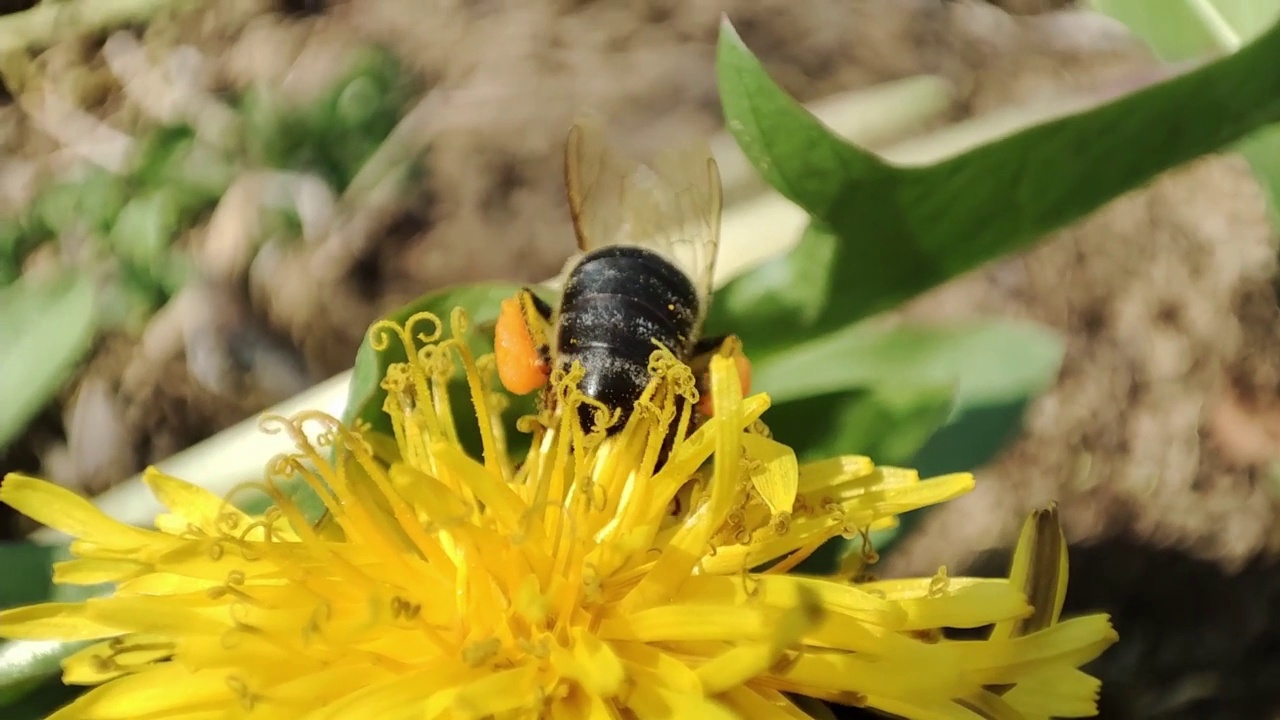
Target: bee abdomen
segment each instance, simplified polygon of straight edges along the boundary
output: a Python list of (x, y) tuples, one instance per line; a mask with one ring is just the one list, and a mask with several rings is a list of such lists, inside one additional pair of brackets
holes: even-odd
[(669, 315), (664, 315), (639, 299), (625, 295), (605, 294), (594, 294), (581, 297), (561, 309), (556, 351), (559, 355), (569, 355), (591, 348), (608, 348), (621, 355), (646, 360), (657, 347), (655, 340), (680, 357), (689, 343), (690, 326)]
[[(555, 344), (557, 365), (566, 369), (577, 360), (585, 371), (578, 388), (587, 396), (619, 412), (617, 429), (624, 422), (649, 381), (649, 359), (660, 344), (684, 361), (689, 351), (700, 302), (690, 278), (656, 253), (638, 247), (611, 246), (590, 253), (571, 271), (562, 294)], [(592, 426), (593, 409), (585, 404), (578, 409), (584, 427)]]
[(562, 296), (562, 310), (570, 310), (576, 306), (580, 299), (595, 295), (607, 295), (628, 297), (649, 309), (641, 314), (669, 320), (680, 329), (692, 328), (698, 314), (699, 298), (691, 280), (681, 271), (657, 253), (635, 246), (610, 246), (588, 253), (569, 275)]

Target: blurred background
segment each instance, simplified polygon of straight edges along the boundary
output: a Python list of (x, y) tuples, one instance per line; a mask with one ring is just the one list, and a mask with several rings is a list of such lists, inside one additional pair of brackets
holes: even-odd
[[(485, 280), (535, 283), (555, 274), (574, 249), (559, 173), (564, 134), (581, 106), (606, 114), (622, 142), (643, 153), (723, 129), (712, 61), (722, 11), (781, 86), (803, 103), (924, 73), (943, 77), (953, 90), (937, 119), (908, 129), (915, 134), (1003, 109), (1048, 103), (1069, 93), (1113, 94), (1151, 82), (1165, 71), (1149, 47), (1119, 25), (1070, 2), (1047, 0), (637, 0), (633, 2), (554, 0), (280, 0), (47, 2), (0, 0), (0, 278), (6, 289), (1, 315), (0, 472), (31, 472), (92, 495), (348, 368), (371, 320), (433, 289)], [(1276, 294), (1276, 236), (1265, 193), (1242, 157), (1226, 154), (1205, 157), (1123, 197), (1032, 249), (957, 279), (894, 312), (913, 320), (1013, 319), (1037, 322), (1060, 336), (1064, 350), (1056, 380), (1030, 403), (1002, 449), (978, 469), (978, 489), (924, 517), (877, 569), (883, 576), (988, 567), (1031, 509), (1056, 499), (1075, 552), (1070, 605), (1116, 611), (1123, 641), (1104, 660), (1104, 717), (1277, 717), (1280, 695), (1263, 681), (1280, 669), (1280, 585), (1270, 559), (1280, 543), (1280, 314)], [(15, 540), (34, 529), (0, 507), (0, 537)]]

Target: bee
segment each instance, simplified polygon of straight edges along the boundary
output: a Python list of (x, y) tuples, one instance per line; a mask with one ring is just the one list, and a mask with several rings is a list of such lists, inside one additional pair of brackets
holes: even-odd
[[(503, 302), (495, 328), (495, 352), (500, 381), (508, 391), (519, 396), (544, 388), (543, 404), (554, 401), (547, 382), (554, 371), (567, 371), (576, 361), (583, 371), (578, 390), (614, 414), (605, 434), (620, 430), (651, 379), (648, 360), (660, 344), (693, 370), (698, 380), (700, 417), (712, 414), (708, 373), (710, 357), (721, 352), (737, 360), (744, 393), (749, 389), (750, 367), (735, 336), (700, 337), (710, 298), (720, 234), (722, 191), (718, 167), (706, 145), (661, 153), (649, 166), (628, 160), (610, 146), (598, 124), (587, 122), (576, 123), (568, 133), (564, 161), (564, 181), (570, 214), (580, 253), (566, 265), (558, 307), (553, 308), (526, 287)], [(589, 431), (595, 426), (595, 408), (586, 402), (578, 408), (582, 427)]]

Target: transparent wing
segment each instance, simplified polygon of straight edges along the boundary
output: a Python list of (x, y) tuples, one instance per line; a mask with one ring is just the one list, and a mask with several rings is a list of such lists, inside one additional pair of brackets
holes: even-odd
[(718, 169), (707, 143), (663, 152), (647, 165), (623, 159), (607, 141), (600, 122), (590, 119), (580, 120), (570, 131), (565, 154), (565, 185), (579, 247), (585, 252), (610, 245), (638, 245), (664, 255), (690, 276), (700, 296), (703, 313), (710, 296), (719, 241), (722, 203), (722, 190)]

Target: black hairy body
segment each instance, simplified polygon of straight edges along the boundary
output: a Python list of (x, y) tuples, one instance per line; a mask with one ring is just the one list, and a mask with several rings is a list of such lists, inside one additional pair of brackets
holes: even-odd
[[(576, 360), (585, 371), (578, 388), (587, 396), (618, 413), (616, 422), (608, 428), (611, 433), (621, 429), (650, 379), (649, 360), (659, 343), (684, 362), (692, 350), (700, 300), (691, 279), (662, 256), (637, 246), (606, 246), (586, 254), (568, 275), (562, 294), (555, 340), (555, 362), (558, 369), (566, 372)], [(579, 410), (584, 430), (594, 426), (593, 407), (584, 403)]]

